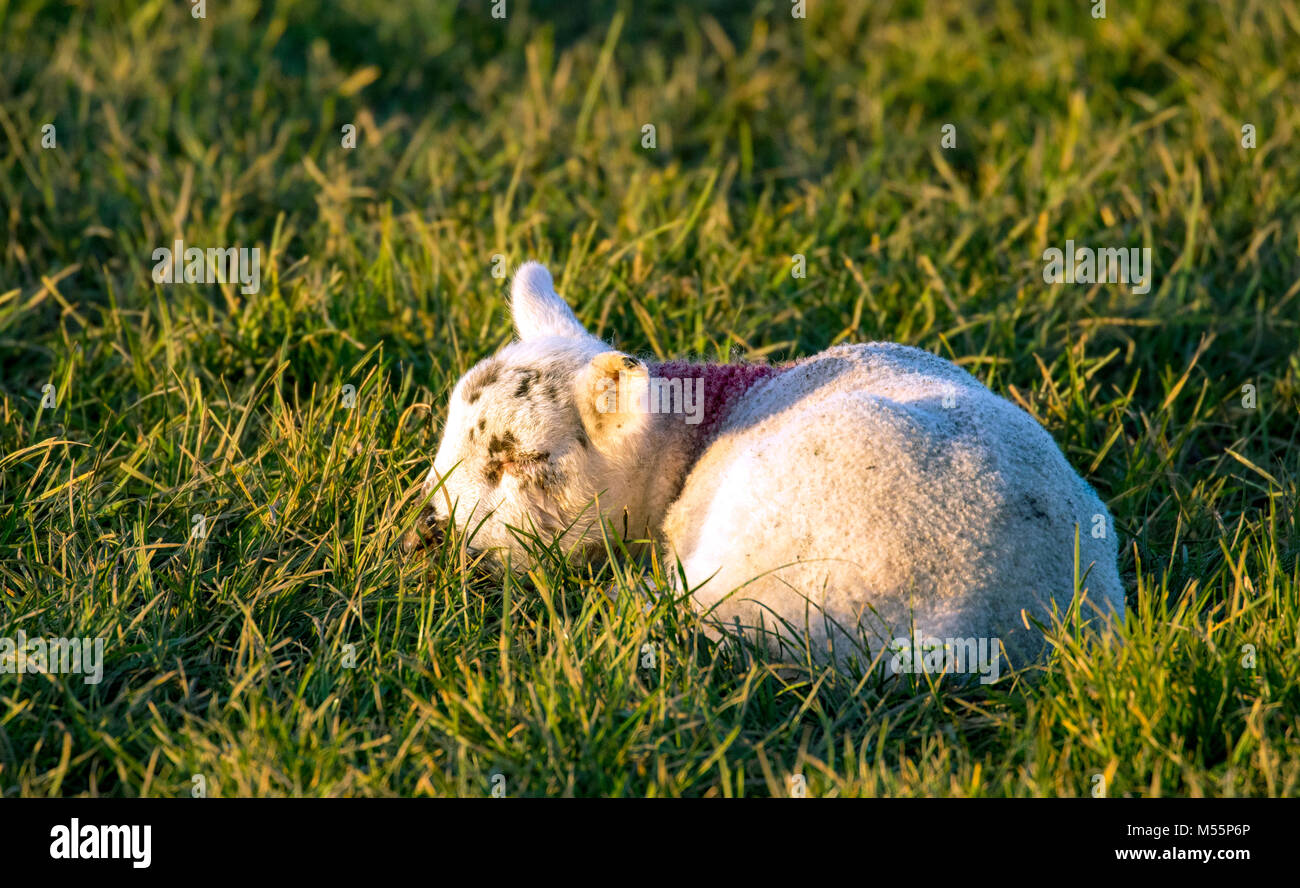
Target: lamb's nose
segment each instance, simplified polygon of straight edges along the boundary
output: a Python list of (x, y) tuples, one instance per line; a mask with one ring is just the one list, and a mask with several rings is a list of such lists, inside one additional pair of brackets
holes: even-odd
[(446, 521), (439, 518), (431, 507), (426, 507), (421, 513), (414, 527), (404, 537), (402, 543), (403, 550), (408, 553), (418, 549), (441, 544), (445, 535)]

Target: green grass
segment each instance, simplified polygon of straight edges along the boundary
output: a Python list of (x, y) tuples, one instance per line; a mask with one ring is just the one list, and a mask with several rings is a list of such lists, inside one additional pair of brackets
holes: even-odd
[[(0, 0), (0, 635), (104, 637), (106, 676), (92, 687), (75, 675), (0, 675), (0, 795), (183, 796), (202, 774), (212, 795), (483, 795), (501, 773), (507, 795), (784, 795), (800, 773), (811, 795), (1087, 795), (1103, 773), (1108, 795), (1300, 795), (1300, 3), (1114, 1), (1099, 22), (1083, 0), (808, 3), (808, 19), (792, 20), (788, 3), (512, 3), (503, 22), (477, 4), (300, 1), (210, 3), (201, 22), (180, 2)], [(1038, 417), (1115, 513), (1130, 613), (1124, 628), (1091, 644), (1076, 625), (1055, 627), (1051, 661), (983, 688), (931, 681), (892, 686), (711, 645), (684, 603), (609, 604), (610, 566), (587, 570), (553, 556), (516, 583), (461, 569), (456, 547), (401, 558), (451, 384), (511, 334), (493, 255), (546, 260), (585, 324), (622, 347), (657, 356), (796, 358), (845, 340), (896, 339), (951, 358)], [(1044, 284), (1042, 250), (1078, 244), (1152, 247), (1157, 285), (1142, 297), (1125, 287)], [(188, 245), (261, 247), (262, 292), (246, 297), (234, 285), (153, 284), (151, 252), (179, 235)], [(189, 540), (193, 514), (207, 515), (209, 538)], [(40, 148), (42, 124), (57, 125), (57, 148)], [(942, 124), (956, 125), (957, 148), (940, 149)], [(791, 277), (791, 254), (807, 255), (807, 278)], [(340, 147), (343, 124), (359, 127), (355, 150)], [(640, 147), (645, 123), (657, 126), (657, 149)], [(40, 408), (44, 385), (57, 386), (57, 407)], [(1244, 123), (1257, 127), (1257, 147), (1240, 146)], [(357, 387), (356, 409), (341, 406), (343, 385)]]

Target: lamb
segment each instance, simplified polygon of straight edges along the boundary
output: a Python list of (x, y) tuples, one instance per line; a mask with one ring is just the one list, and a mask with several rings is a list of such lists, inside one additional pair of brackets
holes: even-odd
[[(650, 363), (611, 348), (583, 328), (539, 263), (520, 267), (512, 284), (511, 308), (518, 339), (470, 369), (453, 389), (442, 439), (425, 484), (429, 504), (417, 525), (422, 539), (436, 538), (450, 522), (489, 558), (517, 569), (529, 563), (517, 530), (560, 540), (566, 550), (588, 559), (604, 555), (603, 529), (652, 540), (681, 572), (693, 603), (713, 625), (768, 639), (804, 639), (836, 661), (912, 638), (977, 638), (998, 641), (1011, 659), (1040, 657), (1045, 640), (1032, 623), (1066, 611), (1078, 593), (1090, 614), (1122, 619), (1124, 604), (1113, 519), (1038, 422), (955, 365), (923, 350), (885, 342), (838, 346), (790, 365)], [(698, 391), (702, 410), (687, 402)]]

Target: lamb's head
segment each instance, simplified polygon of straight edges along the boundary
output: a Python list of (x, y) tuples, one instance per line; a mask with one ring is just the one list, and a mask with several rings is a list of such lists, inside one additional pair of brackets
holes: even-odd
[(648, 370), (641, 361), (613, 349), (587, 332), (553, 288), (552, 277), (542, 265), (528, 262), (517, 271), (511, 291), (511, 308), (518, 339), (471, 368), (453, 388), (440, 445), (424, 486), (428, 501), (407, 546), (440, 539), (450, 519), (474, 550), (486, 550), (498, 563), (508, 554), (516, 567), (526, 560), (517, 532), (538, 536), (547, 543), (562, 533), (565, 547), (586, 549), (601, 541), (600, 514), (621, 528), (626, 517), (632, 530), (643, 531), (647, 521), (644, 471), (639, 469), (652, 442), (651, 417), (637, 408), (636, 389), (646, 384)]

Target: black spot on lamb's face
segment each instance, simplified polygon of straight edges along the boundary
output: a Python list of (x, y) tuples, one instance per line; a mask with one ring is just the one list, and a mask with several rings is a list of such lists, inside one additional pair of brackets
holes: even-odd
[(518, 372), (518, 383), (514, 392), (515, 398), (526, 398), (534, 385), (541, 376), (539, 371), (529, 368), (524, 368)]
[(505, 474), (519, 475), (532, 485), (543, 491), (557, 480), (555, 473), (549, 469), (550, 452), (531, 451), (521, 448), (513, 433), (507, 430), (499, 436), (493, 435), (487, 445), (487, 461), (483, 468), (483, 476), (488, 483), (498, 485)]
[(500, 376), (500, 363), (494, 359), (489, 359), (477, 365), (465, 376), (461, 383), (463, 396), (467, 404), (475, 404), (483, 393), (485, 388), (497, 382)]

